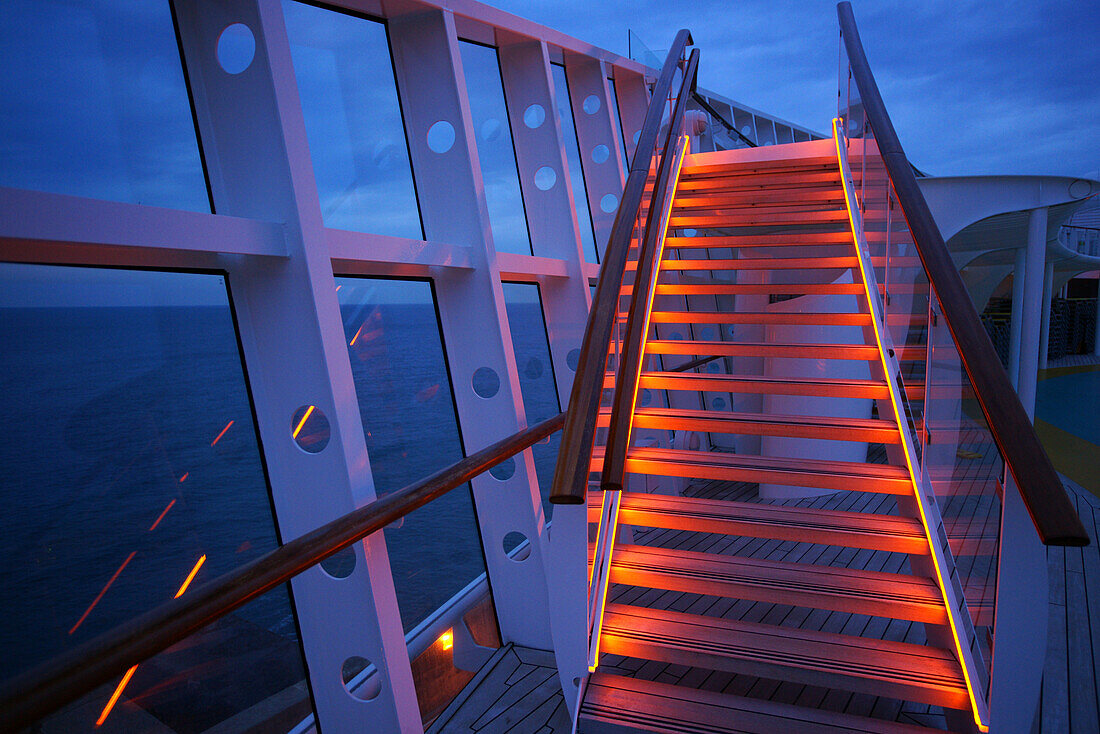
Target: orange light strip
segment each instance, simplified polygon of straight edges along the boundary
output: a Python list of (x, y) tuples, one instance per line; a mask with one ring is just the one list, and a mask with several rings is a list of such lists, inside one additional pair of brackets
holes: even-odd
[(178, 500), (174, 499), (170, 501), (170, 502), (147, 531), (151, 532), (156, 528), (176, 502)]
[(356, 333), (350, 341), (348, 346), (354, 346), (356, 343), (363, 329), (367, 322), (364, 322), (359, 328)]
[(310, 404), (300, 421), (292, 433), (292, 438), (296, 439), (303, 428), (306, 422), (316, 407)]
[(180, 478), (178, 481), (180, 482), (178, 483), (183, 483), (188, 477), (189, 476), (189, 472), (185, 472)]
[(447, 630), (440, 636), (439, 640), (442, 646), (443, 650), (449, 650), (453, 648), (454, 642), (453, 630)]
[(85, 620), (93, 609), (99, 602), (106, 592), (137, 553), (134, 550), (126, 559), (116, 571), (75, 624), (69, 631), (69, 635), (73, 634)]
[[(100, 727), (106, 720), (116, 704), (125, 688), (138, 668), (137, 663), (126, 672), (105, 706), (95, 724), (96, 728)], [(206, 560), (205, 554), (200, 557), (183, 583), (173, 598), (179, 598), (187, 589), (197, 573)]]
[(187, 589), (202, 566), (205, 562), (207, 557), (204, 553), (197, 561), (189, 574), (173, 598), (179, 598)]
[[(983, 721), (979, 701), (966, 661), (965, 648), (955, 620), (957, 610), (947, 600), (947, 582), (932, 540), (932, 534), (921, 490), (916, 481), (916, 465), (906, 438), (905, 427), (899, 407), (900, 401), (895, 383), (886, 360), (878, 319), (872, 317), (871, 321), (879, 351), (881, 364), (891, 395), (891, 405), (899, 431), (902, 435), (901, 445), (904, 453), (923, 527), (930, 544), (931, 556), (942, 597), (944, 601), (957, 655), (966, 685), (975, 724), (981, 732), (989, 732), (989, 723)], [(842, 174), (848, 173), (841, 176), (848, 216), (869, 308), (874, 316), (877, 311), (872, 295), (868, 272), (853, 214), (856, 205), (854, 193), (851, 189), (847, 164), (842, 152), (841, 141), (840, 118), (833, 118), (833, 136), (839, 164)]]
[(599, 652), (599, 645), (605, 608), (614, 546), (617, 540), (618, 520), (619, 511), (621, 504), (621, 491), (611, 490), (615, 495), (612, 499), (613, 504), (612, 513), (605, 533), (609, 533), (606, 548), (606, 562), (604, 566), (605, 571), (602, 575), (600, 581), (601, 586), (598, 598), (598, 607), (595, 618), (590, 646), (590, 660), (588, 668), (589, 672), (594, 672), (598, 666)]
[(97, 728), (103, 724), (113, 709), (124, 689), (136, 671), (138, 666), (134, 664), (125, 674), (96, 721), (95, 726)]
[(212, 448), (225, 434), (233, 424), (235, 420), (230, 420), (228, 423), (210, 444)]

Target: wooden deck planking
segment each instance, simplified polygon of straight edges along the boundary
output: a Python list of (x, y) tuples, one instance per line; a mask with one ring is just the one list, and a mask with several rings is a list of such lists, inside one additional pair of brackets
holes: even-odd
[[(1100, 548), (1096, 542), (1100, 521), (1100, 501), (1067, 480), (1067, 485), (1094, 543), (1085, 549), (1048, 548), (1050, 576), (1050, 636), (1037, 724), (1039, 734), (1095, 734), (1100, 716), (1097, 691), (1097, 672), (1100, 668)], [(551, 657), (545, 653), (512, 648), (495, 657), (488, 675), (480, 675), (429, 730), (434, 733), (509, 731), (554, 734), (571, 730)], [(605, 656), (600, 665), (620, 674), (697, 688), (944, 729), (943, 711), (937, 707), (844, 691), (642, 660)], [(922, 644), (925, 640), (923, 625), (912, 622), (694, 594), (616, 586), (609, 598), (620, 603), (645, 604), (678, 611)], [(734, 537), (688, 531), (636, 528), (634, 543), (770, 559), (904, 573), (909, 565), (906, 556), (899, 554), (762, 538)], [(812, 499), (777, 502), (793, 506), (895, 514), (895, 501), (892, 497), (859, 492), (843, 492)], [(688, 488), (692, 496), (755, 502), (755, 485), (710, 481)], [(982, 508), (951, 503), (951, 510), (981, 516)], [(964, 569), (977, 575), (987, 570), (989, 563), (974, 562)]]

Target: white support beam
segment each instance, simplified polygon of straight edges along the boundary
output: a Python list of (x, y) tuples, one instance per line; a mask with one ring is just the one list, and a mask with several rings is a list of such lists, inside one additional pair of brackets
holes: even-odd
[(1027, 248), (1017, 248), (1015, 255), (1015, 261), (1013, 277), (1010, 329), (1010, 349), (1008, 373), (1011, 382), (1014, 388), (1018, 388), (1020, 363), (1025, 273), (1027, 256)]
[[(389, 18), (389, 31), (394, 63), (426, 235), (430, 240), (458, 243), (468, 246), (472, 272), (443, 271), (435, 281), (445, 343), (465, 449), (469, 454), (521, 429), (525, 423), (518, 373), (511, 347), (500, 275), (497, 267), (454, 20), (449, 11), (436, 10)], [(503, 482), (486, 473), (473, 480), (474, 500), (501, 632), (506, 642), (548, 650), (551, 645), (541, 539), (544, 523), (534, 466), (530, 450), (517, 457), (515, 473)], [(504, 537), (516, 531), (531, 541), (531, 554), (523, 561), (512, 560), (503, 551)], [(439, 122), (452, 126), (454, 142), (440, 153), (428, 145), (428, 131)], [(487, 398), (474, 392), (475, 371), (491, 371), (499, 381), (499, 389)]]
[(341, 274), (417, 277), (428, 277), (439, 269), (459, 271), (469, 271), (473, 267), (469, 247), (430, 241), (411, 240), (383, 235), (367, 234), (345, 230), (325, 229), (325, 238), (334, 271)]
[(1021, 403), (1030, 418), (1034, 418), (1037, 376), (1040, 352), (1039, 344), (1042, 315), (1042, 301), (1044, 286), (1047, 225), (1047, 207), (1032, 209), (1029, 215), (1022, 307), (1020, 357), (1017, 390)]
[(617, 155), (619, 134), (614, 128), (614, 121), (609, 107), (610, 99), (606, 72), (602, 63), (590, 57), (571, 54), (565, 54), (565, 66), (570, 98), (597, 249), (601, 256), (606, 247), (625, 184), (625, 175), (621, 156)]
[[(584, 269), (584, 257), (573, 200), (583, 192), (572, 191), (562, 132), (555, 110), (554, 87), (547, 45), (540, 42), (521, 42), (500, 47), (500, 62), (521, 185), (534, 257), (497, 253), (497, 264), (503, 279), (519, 279), (537, 268), (538, 275), (557, 279), (540, 281), (544, 315), (560, 405), (567, 406), (574, 375), (569, 354), (580, 346), (591, 301), (591, 292)], [(544, 191), (535, 185), (536, 171), (549, 167), (556, 175), (556, 184)]]
[(628, 160), (633, 161), (633, 157), (649, 103), (649, 92), (643, 75), (629, 72), (616, 67), (614, 77), (614, 83), (618, 104), (623, 136), (627, 150)]
[[(217, 211), (285, 224), (287, 259), (273, 267), (270, 261), (248, 257), (235, 259), (227, 268), (281, 539), (293, 539), (374, 499), (375, 493), (327, 247), (294, 71), (280, 3), (255, 0), (199, 0), (176, 4), (181, 39)], [(421, 723), (384, 540), (377, 533), (355, 548), (355, 568), (347, 578), (332, 578), (319, 565), (293, 579), (292, 589), (319, 725), (326, 730), (419, 731)], [(232, 23), (243, 23), (255, 37), (255, 57), (243, 72), (231, 74), (222, 69), (215, 54), (222, 31)], [(302, 451), (292, 439), (294, 412), (311, 404), (328, 417), (332, 439), (318, 454)], [(380, 670), (383, 684), (373, 701), (357, 701), (343, 687), (341, 669), (351, 656), (364, 657)]]
[(1043, 279), (1042, 312), (1039, 346), (1040, 350), (1038, 368), (1042, 370), (1047, 368), (1048, 364), (1050, 322), (1053, 294), (1054, 261), (1048, 261), (1045, 267)]
[[(12, 255), (40, 262), (55, 251), (54, 245), (78, 246), (77, 251), (87, 253), (79, 264), (91, 265), (114, 264), (119, 255), (107, 255), (111, 247), (134, 252), (131, 257), (156, 257), (158, 253), (191, 253), (202, 256), (223, 254), (286, 257), (287, 249), (283, 225), (266, 221), (93, 199), (75, 196), (0, 187), (0, 246), (10, 249)], [(106, 262), (96, 258), (96, 251), (103, 251)]]

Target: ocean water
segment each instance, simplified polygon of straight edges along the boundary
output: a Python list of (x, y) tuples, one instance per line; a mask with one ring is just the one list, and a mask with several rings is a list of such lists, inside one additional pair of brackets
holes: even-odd
[[(10, 677), (173, 597), (201, 557), (206, 557), (193, 579), (200, 583), (275, 548), (277, 535), (231, 318), (227, 307), (146, 307), (0, 308), (0, 497), (0, 602), (6, 623), (0, 627), (0, 678)], [(435, 311), (431, 303), (391, 303), (374, 292), (341, 308), (348, 340), (361, 336), (349, 349), (376, 487), (380, 493), (393, 491), (461, 458), (462, 448)], [(407, 631), (485, 569), (470, 491), (461, 487), (407, 517), (402, 525), (385, 531), (404, 627)], [(531, 424), (558, 411), (538, 302), (508, 305)], [(298, 638), (286, 590), (270, 593), (235, 614), (257, 628), (292, 642)], [(557, 446), (536, 446), (536, 462), (546, 495)]]

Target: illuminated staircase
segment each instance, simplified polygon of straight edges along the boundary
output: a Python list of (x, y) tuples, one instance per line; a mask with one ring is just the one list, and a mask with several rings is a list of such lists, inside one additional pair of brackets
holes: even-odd
[[(878, 410), (859, 418), (844, 410), (802, 415), (643, 405), (635, 409), (632, 428), (814, 440), (823, 449), (816, 457), (744, 452), (702, 449), (633, 447), (626, 456), (627, 472), (697, 480), (712, 480), (891, 495), (885, 505), (897, 514), (812, 509), (764, 501), (740, 501), (623, 491), (617, 525), (833, 546), (809, 552), (797, 562), (616, 542), (609, 572), (614, 592), (636, 587), (923, 623), (929, 645), (798, 628), (799, 612), (782, 626), (609, 601), (603, 611), (599, 656), (641, 660), (864, 694), (943, 707), (950, 727), (971, 728), (971, 702), (963, 666), (956, 655), (944, 594), (936, 580), (930, 542), (917, 505), (859, 267), (836, 155), (831, 140), (728, 153), (695, 155), (683, 166), (674, 199), (650, 326), (640, 389), (678, 394), (783, 395), (874, 402)], [(911, 725), (630, 677), (600, 664), (588, 680), (578, 732), (901, 732), (928, 731)], [(907, 555), (888, 566), (899, 574), (827, 565), (842, 547)], [(715, 355), (731, 358), (729, 372), (673, 372), (656, 368), (661, 359), (675, 363)], [(881, 445), (867, 455), (887, 463), (828, 458), (833, 440)], [(821, 368), (799, 376), (773, 374), (765, 367), (777, 360), (812, 360)], [(869, 364), (868, 379), (830, 376), (829, 362), (852, 359)], [(729, 337), (745, 326), (759, 327), (756, 338), (692, 339), (704, 325)], [(600, 521), (603, 492), (589, 492), (589, 522)], [(808, 310), (769, 310), (769, 305), (801, 296)], [(804, 340), (772, 339), (773, 327), (810, 336)], [(829, 342), (833, 327), (845, 327), (843, 344)], [(666, 332), (677, 324), (681, 338), (654, 338)], [(597, 450), (590, 470), (600, 471), (603, 455)], [(736, 366), (756, 363), (759, 371), (749, 375)], [(742, 297), (753, 298), (754, 308), (740, 308)], [(744, 547), (716, 541), (707, 547)], [(642, 600), (660, 597), (652, 593), (630, 596)]]

